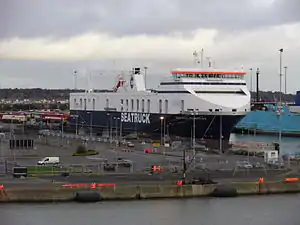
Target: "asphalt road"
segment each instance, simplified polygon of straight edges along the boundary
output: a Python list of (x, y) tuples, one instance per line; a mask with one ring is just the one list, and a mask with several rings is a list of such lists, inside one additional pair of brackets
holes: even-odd
[[(72, 175), (68, 177), (64, 177), (60, 175), (48, 176), (41, 176), (33, 178), (19, 179), (13, 179), (10, 177), (0, 179), (0, 183), (5, 184), (5, 186), (13, 187), (22, 186), (35, 188), (37, 184), (38, 185), (45, 186), (52, 185), (52, 182), (73, 183), (94, 183), (92, 182), (101, 183), (133, 184), (150, 183), (162, 183), (160, 182), (174, 183), (178, 180), (182, 178), (182, 174), (165, 174), (167, 173), (148, 175), (150, 174), (116, 174), (94, 175)], [(264, 177), (267, 180), (283, 180), (282, 176), (283, 172), (277, 171), (269, 171), (266, 174), (265, 171), (237, 171), (235, 174), (231, 171), (215, 171), (210, 173), (201, 172), (187, 173), (187, 180), (191, 180), (193, 178), (206, 178), (208, 177), (214, 181), (218, 182), (249, 181), (257, 181), (260, 177)]]

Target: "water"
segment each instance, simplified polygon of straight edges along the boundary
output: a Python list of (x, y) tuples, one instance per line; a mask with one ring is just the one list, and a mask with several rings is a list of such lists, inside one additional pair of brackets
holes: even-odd
[(249, 197), (227, 198), (219, 199), (215, 198), (197, 199), (169, 200), (106, 202), (87, 204), (78, 204), (74, 203), (66, 204), (44, 204), (40, 205), (34, 204), (23, 204), (17, 205), (13, 204), (5, 205), (0, 205), (1, 224), (6, 225), (101, 225), (183, 225), (187, 224), (204, 225), (285, 225), (298, 225), (300, 219), (299, 210), (300, 206), (299, 195), (287, 195), (283, 196), (265, 196)]

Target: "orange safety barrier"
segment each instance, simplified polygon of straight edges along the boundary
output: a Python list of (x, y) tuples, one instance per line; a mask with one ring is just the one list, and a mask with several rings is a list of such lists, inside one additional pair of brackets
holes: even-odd
[[(88, 185), (90, 184), (65, 184), (61, 186), (64, 188), (78, 188), (82, 187), (85, 188), (89, 188), (94, 189), (98, 187), (98, 188), (101, 187), (114, 187), (117, 185), (113, 183), (105, 184), (101, 184), (91, 183), (93, 184)], [(0, 188), (1, 190), (1, 185)]]
[(299, 181), (299, 178), (285, 178), (284, 181), (287, 182), (295, 182)]
[(152, 169), (153, 172), (160, 171), (158, 172), (162, 171), (162, 170), (161, 166), (153, 166)]
[(114, 187), (117, 185), (115, 184), (98, 184), (98, 187)]
[(62, 185), (62, 187), (67, 188), (80, 188), (81, 187), (88, 188), (88, 184), (64, 184), (66, 185)]
[(183, 185), (183, 181), (182, 180), (178, 180), (177, 183), (178, 186), (182, 186)]

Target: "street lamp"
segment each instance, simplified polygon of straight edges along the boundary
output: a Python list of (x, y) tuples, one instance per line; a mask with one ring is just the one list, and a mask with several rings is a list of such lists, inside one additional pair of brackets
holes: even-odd
[(160, 132), (161, 130), (160, 135), (160, 142), (162, 146), (163, 144), (163, 138), (162, 140), (163, 134), (163, 126), (164, 118), (162, 115), (160, 118)]
[(278, 111), (277, 114), (279, 118), (279, 135), (278, 139), (279, 145), (279, 150), (281, 147), (282, 137), (282, 133), (281, 122), (283, 110), (282, 107), (282, 57), (283, 49), (281, 49), (283, 48), (279, 49), (279, 65), (280, 69), (279, 67), (280, 83), (280, 104), (277, 111)]
[(194, 168), (195, 170), (196, 166), (196, 156), (195, 143), (196, 145), (195, 141), (196, 143), (195, 137), (196, 129), (196, 125), (195, 110), (193, 113), (193, 156), (194, 164), (193, 162)]
[(283, 48), (279, 49), (279, 64), (280, 68), (279, 68), (280, 84), (280, 107), (282, 104), (282, 58)]
[(118, 140), (118, 120), (120, 120), (120, 118), (118, 117), (113, 117), (113, 118), (115, 121), (115, 132), (116, 132), (115, 137), (116, 143)]
[(284, 69), (285, 85), (285, 94), (287, 94), (287, 68), (289, 67), (285, 66)]
[(92, 139), (93, 129), (92, 131), (93, 121), (93, 117), (92, 112), (88, 112), (86, 113), (90, 115), (89, 121), (90, 119), (90, 124), (89, 128), (90, 132), (90, 139)]
[(75, 70), (73, 71), (74, 81), (74, 89), (77, 90), (77, 74), (78, 74), (77, 70)]
[(148, 67), (145, 66), (144, 69), (144, 76), (145, 88), (147, 91), (147, 73)]
[(219, 142), (220, 148), (220, 153), (224, 152), (223, 151), (223, 132), (222, 127), (223, 129), (223, 125), (222, 118), (223, 120), (222, 115), (222, 108), (219, 109), (220, 113), (220, 123), (219, 127), (220, 125), (219, 131), (220, 129), (220, 144)]
[(252, 68), (248, 69), (250, 70), (250, 92), (252, 92), (252, 88), (253, 74), (253, 69)]

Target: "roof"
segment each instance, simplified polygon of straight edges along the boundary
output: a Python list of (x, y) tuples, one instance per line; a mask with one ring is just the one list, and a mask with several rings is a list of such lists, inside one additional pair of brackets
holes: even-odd
[(192, 68), (176, 68), (178, 69), (174, 69), (170, 72), (173, 74), (228, 74), (245, 75), (246, 73), (247, 72), (240, 70), (241, 71), (234, 70), (236, 71), (222, 70), (210, 69)]

